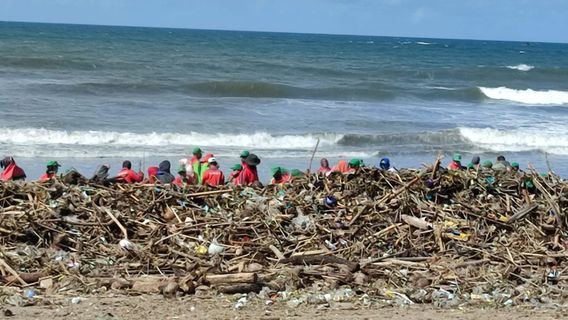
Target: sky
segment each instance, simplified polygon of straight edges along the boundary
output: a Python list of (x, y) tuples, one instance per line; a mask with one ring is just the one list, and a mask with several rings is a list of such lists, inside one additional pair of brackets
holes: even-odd
[(0, 0), (0, 21), (17, 21), (63, 23), (211, 29), (314, 33), (468, 39), (558, 42), (568, 43), (568, 0)]

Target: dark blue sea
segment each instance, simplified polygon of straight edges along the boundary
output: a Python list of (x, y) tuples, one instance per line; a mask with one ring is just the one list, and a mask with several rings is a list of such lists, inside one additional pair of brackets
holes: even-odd
[(0, 154), (14, 156), (34, 180), (42, 172), (45, 160), (56, 159), (65, 168), (75, 167), (89, 176), (99, 163), (110, 163), (115, 171), (124, 158), (146, 167), (166, 158), (177, 164), (195, 145), (215, 154), (225, 169), (236, 163), (241, 149), (248, 149), (261, 156), (264, 181), (271, 165), (305, 169), (318, 138), (321, 142), (315, 158), (327, 157), (331, 160), (361, 158), (369, 165), (376, 165), (380, 157), (387, 156), (396, 167), (416, 167), (433, 162), (438, 154), (462, 153), (466, 162), (474, 154), (493, 161), (499, 153), (527, 168), (529, 162), (543, 172), (548, 164), (560, 174), (568, 176), (568, 44), (299, 34), (16, 23), (0, 22)]

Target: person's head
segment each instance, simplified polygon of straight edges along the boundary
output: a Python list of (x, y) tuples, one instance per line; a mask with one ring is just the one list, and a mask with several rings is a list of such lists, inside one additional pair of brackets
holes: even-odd
[(261, 162), (260, 158), (257, 155), (253, 154), (248, 154), (250, 155), (246, 158), (245, 163), (250, 167), (254, 167), (258, 166)]
[(57, 173), (60, 166), (57, 161), (52, 161), (54, 160), (50, 161), (49, 161), (46, 166), (47, 168), (46, 173), (51, 174), (55, 174)]
[(209, 157), (207, 161), (208, 161), (209, 166), (212, 167), (218, 168), (218, 164), (216, 158), (214, 157)]
[(130, 170), (132, 167), (131, 161), (127, 160), (125, 160), (124, 162), (123, 160), (122, 167), (123, 168), (125, 168)]
[(0, 161), (0, 167), (2, 168), (6, 168), (15, 161), (14, 160), (12, 157), (6, 157)]
[(243, 170), (243, 166), (240, 164), (236, 164), (232, 166), (231, 169), (234, 172), (239, 172)]
[(329, 163), (327, 159), (326, 158), (322, 158), (320, 161), (320, 166), (323, 168), (329, 168)]
[(480, 163), (480, 157), (478, 156), (474, 156), (471, 161), (471, 164), (474, 165), (479, 165)]
[(511, 169), (514, 173), (515, 172), (519, 171), (520, 167), (519, 163), (516, 162), (512, 162), (511, 165)]
[(240, 154), (240, 157), (242, 161), (245, 161), (246, 159), (250, 154), (251, 153), (247, 150), (243, 150)]
[(390, 168), (390, 159), (388, 158), (382, 158), (380, 161), (379, 165), (380, 169), (387, 170)]
[(181, 164), (178, 166), (177, 173), (181, 176), (186, 176), (186, 166)]
[(506, 161), (506, 158), (502, 155), (501, 155), (497, 157), (497, 161)]
[(170, 173), (171, 164), (169, 160), (163, 160), (159, 165), (159, 171), (162, 172), (166, 173)]
[(199, 147), (195, 147), (197, 148), (194, 148), (192, 152), (193, 156), (194, 156), (198, 159), (201, 159), (202, 155), (202, 151)]
[(148, 176), (151, 177), (155, 177), (157, 174), (159, 170), (159, 168), (155, 166), (150, 166), (152, 167), (148, 167), (147, 172), (148, 172)]
[(462, 161), (462, 157), (460, 153), (454, 153), (453, 157), (453, 161), (459, 163)]
[(353, 169), (360, 168), (362, 164), (360, 159), (351, 159), (348, 164), (349, 168), (355, 168)]
[(273, 167), (272, 169), (271, 167), (271, 171), (272, 177), (276, 180), (278, 180), (282, 178), (283, 170), (281, 167)]
[(492, 168), (493, 164), (490, 160), (485, 160), (484, 162), (483, 160), (482, 166), (483, 168), (490, 169)]

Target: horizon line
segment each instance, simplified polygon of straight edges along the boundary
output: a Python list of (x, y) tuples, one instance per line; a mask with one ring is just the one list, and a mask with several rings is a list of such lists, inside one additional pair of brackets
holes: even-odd
[(66, 22), (53, 22), (31, 21), (0, 20), (0, 23), (19, 23), (36, 24), (59, 25), (79, 26), (100, 27), (140, 28), (157, 29), (187, 30), (208, 31), (237, 32), (264, 33), (288, 34), (305, 35), (341, 36), (367, 37), (390, 38), (410, 38), (417, 39), (440, 40), (453, 40), (489, 42), (507, 42), (530, 43), (557, 44), (568, 44), (568, 42), (537, 41), (529, 40), (514, 40), (492, 39), (460, 38), (428, 37), (421, 36), (389, 35), (352, 34), (348, 33), (332, 33), (310, 32), (275, 31), (236, 29), (222, 29), (208, 28), (186, 27), (153, 26), (131, 25), (98, 24)]

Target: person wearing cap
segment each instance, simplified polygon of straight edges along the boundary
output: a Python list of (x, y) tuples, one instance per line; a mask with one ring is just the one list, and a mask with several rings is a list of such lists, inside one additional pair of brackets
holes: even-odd
[(514, 172), (521, 172), (519, 163), (515, 162), (512, 162), (511, 165), (511, 171)]
[(26, 175), (23, 169), (16, 165), (16, 163), (13, 157), (6, 157), (0, 161), (0, 166), (3, 170), (0, 176), (0, 181), (12, 181), (25, 180)]
[(389, 158), (385, 157), (385, 158), (380, 159), (379, 166), (380, 169), (389, 172), (396, 172), (397, 170), (393, 167), (391, 167)]
[(122, 168), (121, 170), (114, 179), (115, 182), (126, 183), (138, 183), (142, 182), (144, 178), (144, 174), (142, 171), (136, 172), (132, 170), (132, 166), (131, 161), (127, 160), (125, 160), (122, 164)]
[(492, 161), (488, 160), (485, 160), (481, 165), (482, 168), (486, 170), (491, 170), (493, 166), (493, 165)]
[(448, 166), (448, 170), (456, 171), (461, 170), (463, 169), (461, 164), (462, 158), (461, 154), (457, 153), (456, 152), (453, 156), (452, 161)]
[(60, 166), (57, 161), (52, 160), (47, 163), (46, 168), (47, 166), (46, 172), (40, 176), (39, 180), (40, 182), (47, 181), (51, 179), (57, 175), (58, 171), (58, 170)]
[(473, 156), (471, 162), (468, 164), (467, 169), (470, 170), (476, 170), (480, 168), (480, 157), (478, 156)]
[(202, 151), (199, 147), (195, 147), (192, 151), (192, 157), (190, 161), (190, 165), (192, 166), (196, 181), (200, 181), (202, 174), (201, 167), (201, 163), (202, 155), (203, 155)]
[(272, 178), (270, 182), (272, 185), (289, 183), (291, 180), (291, 176), (289, 172), (285, 168), (279, 167), (273, 167), (271, 170)]
[(151, 184), (156, 183), (157, 179), (157, 174), (159, 170), (159, 167), (155, 166), (151, 166), (147, 168), (148, 176), (146, 182)]
[(182, 187), (184, 186), (193, 184), (193, 180), (191, 176), (187, 174), (187, 168), (185, 164), (181, 163), (180, 163), (177, 170), (178, 176), (177, 176), (172, 184)]
[(497, 157), (497, 160), (493, 166), (493, 170), (497, 171), (501, 171), (510, 170), (511, 166), (511, 165), (506, 159), (503, 155), (501, 155)]
[(239, 185), (250, 186), (259, 182), (258, 174), (257, 171), (257, 167), (261, 162), (260, 158), (254, 154), (249, 154), (245, 161), (246, 166), (243, 166), (243, 169), (239, 177)]
[(243, 150), (240, 154), (240, 158), (242, 166), (244, 164), (246, 164), (246, 159), (250, 154), (251, 153), (247, 150)]
[(363, 166), (363, 163), (361, 159), (351, 159), (348, 164), (349, 170), (348, 172), (350, 173), (354, 173), (360, 168)]
[(318, 173), (322, 173), (326, 174), (330, 172), (332, 169), (330, 168), (328, 159), (324, 158), (323, 157), (320, 161), (320, 167), (317, 172)]
[(230, 174), (228, 183), (234, 185), (239, 185), (239, 177), (243, 169), (243, 165), (241, 164), (236, 164), (231, 167), (232, 172)]
[(158, 166), (159, 170), (157, 173), (156, 178), (159, 183), (164, 184), (168, 184), (172, 183), (175, 179), (175, 178), (171, 173), (170, 171), (171, 165), (170, 161), (166, 160), (164, 160)]
[(219, 168), (217, 161), (215, 157), (209, 157), (208, 160), (208, 169), (204, 172), (203, 177), (202, 184), (207, 185), (212, 187), (216, 187), (225, 184), (225, 178), (223, 172)]
[(337, 165), (332, 168), (331, 171), (332, 172), (348, 173), (349, 172), (349, 168), (348, 163), (346, 160), (339, 160)]

